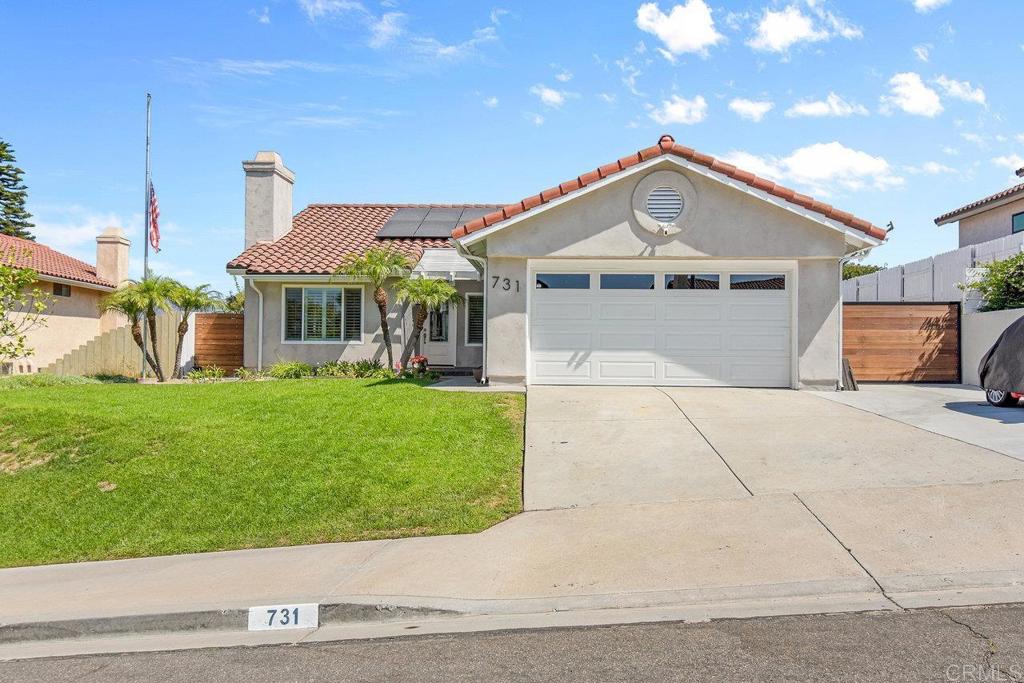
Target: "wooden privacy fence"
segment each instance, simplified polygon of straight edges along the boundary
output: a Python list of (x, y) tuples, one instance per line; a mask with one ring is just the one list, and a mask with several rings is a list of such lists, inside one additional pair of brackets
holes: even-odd
[(230, 375), (243, 365), (244, 314), (224, 313), (197, 313), (195, 317), (195, 366), (202, 368), (216, 365)]
[(907, 382), (960, 382), (960, 303), (910, 303), (890, 302), (886, 303), (843, 303), (843, 356), (849, 360), (856, 381)]
[[(62, 375), (84, 375), (107, 374), (136, 377), (141, 373), (142, 353), (132, 338), (130, 327), (125, 325), (100, 334), (88, 342), (72, 350), (39, 372)], [(161, 364), (166, 376), (172, 376), (178, 324), (181, 318), (176, 314), (160, 314), (157, 318), (157, 345)], [(146, 339), (149, 344), (148, 331), (144, 325)]]

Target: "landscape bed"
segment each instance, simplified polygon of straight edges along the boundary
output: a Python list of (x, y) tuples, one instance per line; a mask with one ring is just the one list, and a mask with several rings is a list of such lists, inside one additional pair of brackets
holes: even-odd
[(524, 399), (521, 395), (433, 391), (412, 380), (301, 380), (161, 386), (89, 384), (0, 391), (0, 567), (235, 549), (480, 531), (520, 511)]

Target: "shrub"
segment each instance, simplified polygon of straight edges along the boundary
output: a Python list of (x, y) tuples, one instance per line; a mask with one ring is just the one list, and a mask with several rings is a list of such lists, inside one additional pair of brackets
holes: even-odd
[(1024, 251), (1009, 258), (992, 262), (985, 268), (984, 273), (977, 282), (971, 284), (970, 288), (979, 292), (983, 300), (982, 311), (993, 311), (1018, 308), (1024, 308)]
[(62, 386), (100, 384), (100, 380), (89, 377), (68, 375), (68, 376), (45, 374), (26, 374), (0, 377), (0, 390), (12, 390)]
[(295, 361), (279, 362), (274, 364), (267, 370), (267, 374), (271, 377), (278, 379), (298, 379), (313, 376), (314, 370), (309, 364)]
[(90, 376), (93, 378), (104, 384), (117, 384), (138, 383), (136, 378), (118, 374), (98, 374)]
[(350, 361), (338, 360), (324, 363), (316, 368), (315, 375), (322, 377), (361, 378), (394, 378), (394, 373), (384, 366), (379, 360), (368, 360)]
[(225, 370), (215, 365), (211, 366), (195, 369), (186, 374), (188, 380), (192, 382), (203, 383), (212, 382), (225, 378)]
[(267, 378), (265, 372), (244, 367), (239, 367), (235, 372), (235, 377), (242, 381), (256, 381)]
[(843, 265), (842, 274), (842, 279), (846, 280), (873, 273), (882, 270), (883, 266), (855, 263), (850, 262)]

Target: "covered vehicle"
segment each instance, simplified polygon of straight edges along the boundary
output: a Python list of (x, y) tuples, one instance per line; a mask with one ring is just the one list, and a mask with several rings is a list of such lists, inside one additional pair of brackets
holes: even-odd
[(982, 358), (979, 367), (981, 386), (985, 389), (988, 402), (997, 406), (1008, 406), (1017, 405), (1024, 394), (1024, 316), (1010, 325), (1000, 336), (992, 347)]

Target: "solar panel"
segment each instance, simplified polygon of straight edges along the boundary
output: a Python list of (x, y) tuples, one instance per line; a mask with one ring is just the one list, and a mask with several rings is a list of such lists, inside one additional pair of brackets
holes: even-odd
[(377, 233), (378, 238), (448, 238), (453, 230), (464, 223), (491, 212), (494, 208), (462, 207), (422, 207), (416, 208), (405, 207), (396, 209), (393, 215)]
[(377, 233), (377, 237), (413, 237), (429, 210), (427, 207), (400, 207)]

